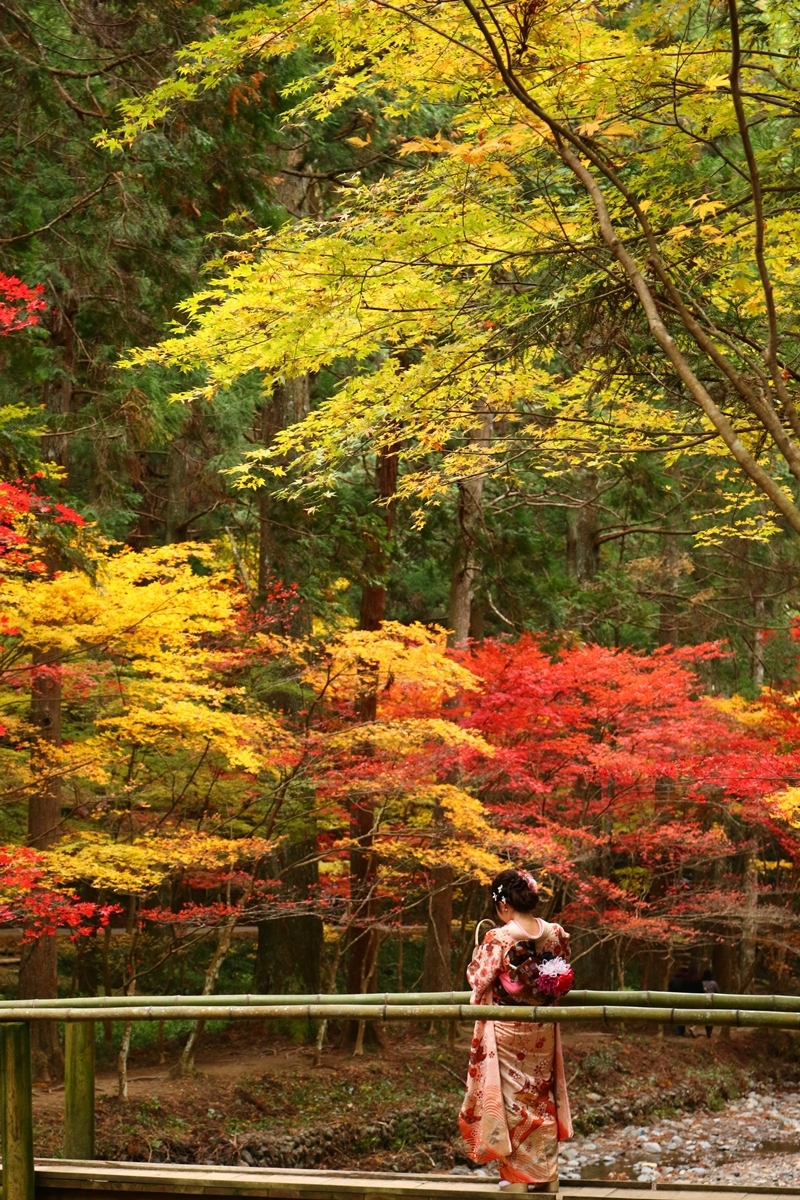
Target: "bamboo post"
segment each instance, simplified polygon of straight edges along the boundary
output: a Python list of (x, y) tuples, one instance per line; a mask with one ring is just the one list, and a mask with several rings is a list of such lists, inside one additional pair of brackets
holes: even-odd
[(30, 1026), (23, 1022), (9, 1022), (3, 1026), (0, 1038), (1, 1095), (0, 1100), (0, 1131), (2, 1135), (2, 1154), (3, 1158), (2, 1187), (2, 1200), (34, 1200), (34, 1169), (30, 1035)]
[(95, 1024), (88, 1021), (65, 1025), (65, 1129), (64, 1150), (66, 1159), (92, 1160), (95, 1155)]
[[(4, 1160), (6, 1151), (7, 1137), (6, 1110), (7, 1110), (6, 1091), (5, 1039), (7, 1026), (3, 1023), (0, 1027), (0, 1155)], [(5, 1194), (5, 1183), (6, 1173), (4, 1168), (0, 1185), (0, 1200), (4, 1200)]]

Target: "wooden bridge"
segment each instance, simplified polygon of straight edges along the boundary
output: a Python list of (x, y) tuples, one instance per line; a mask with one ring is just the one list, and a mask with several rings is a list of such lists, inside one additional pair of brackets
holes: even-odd
[[(165, 1164), (103, 1163), (75, 1160), (38, 1160), (35, 1167), (34, 1183), (36, 1200), (164, 1200), (207, 1200), (211, 1197), (262, 1200), (496, 1200), (503, 1195), (494, 1179), (429, 1174), (365, 1173), (339, 1171), (193, 1166)], [(747, 1200), (766, 1197), (784, 1198), (800, 1196), (800, 1189), (684, 1184), (665, 1185), (585, 1180), (565, 1183), (559, 1193), (561, 1200), (652, 1200), (656, 1191), (660, 1200), (689, 1200), (689, 1194), (708, 1200)]]
[[(498, 1185), (488, 1178), (440, 1175), (362, 1174), (356, 1172), (95, 1162), (94, 1157), (94, 1020), (140, 1021), (182, 1019), (322, 1019), (428, 1021), (510, 1020), (509, 1007), (492, 1006), (470, 1007), (468, 993), (436, 993), (341, 996), (278, 996), (124, 997), (0, 1002), (0, 1145), (2, 1149), (2, 1200), (80, 1200), (88, 1190), (101, 1200), (125, 1197), (129, 1200), (154, 1200), (165, 1195), (263, 1197), (272, 1200), (404, 1200), (412, 1196), (434, 1200), (498, 1200)], [(513, 1008), (513, 1020), (552, 1023), (583, 1021), (610, 1023), (624, 1021), (800, 1029), (800, 997), (686, 994), (663, 992), (575, 992), (558, 1005)], [(65, 1160), (34, 1160), (30, 1047), (30, 1022), (51, 1019), (65, 1024)], [(572, 1200), (633, 1200), (657, 1190), (662, 1197), (686, 1198), (686, 1192), (738, 1198), (760, 1195), (800, 1196), (800, 1190), (671, 1184), (663, 1186), (588, 1180), (565, 1183), (560, 1194)]]

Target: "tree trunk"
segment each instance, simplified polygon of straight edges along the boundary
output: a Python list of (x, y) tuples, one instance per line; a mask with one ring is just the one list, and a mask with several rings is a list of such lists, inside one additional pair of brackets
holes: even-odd
[(313, 914), (271, 918), (258, 922), (258, 935), (253, 989), (259, 995), (287, 994), (316, 994), (320, 992), (323, 931), (321, 918)]
[[(712, 969), (715, 980), (723, 994), (737, 991), (737, 982), (734, 975), (733, 949), (729, 940), (725, 939), (714, 943), (712, 954)], [(724, 1040), (730, 1040), (731, 1035), (729, 1026), (721, 1026), (720, 1036)]]
[[(129, 898), (126, 929), (129, 937), (127, 960), (124, 969), (123, 995), (134, 995), (136, 990), (136, 953), (140, 927), (137, 921), (138, 898), (132, 894)], [(129, 1097), (128, 1086), (128, 1061), (132, 1038), (133, 1023), (129, 1021), (124, 1026), (120, 1049), (117, 1058), (118, 1084), (118, 1097), (127, 1101)]]
[(746, 855), (743, 877), (744, 895), (744, 911), (739, 961), (740, 981), (739, 985), (742, 993), (749, 991), (752, 987), (754, 978), (756, 954), (758, 889), (758, 876), (755, 855), (751, 852)]
[[(323, 948), (323, 926), (321, 916), (310, 913), (277, 917), (258, 921), (258, 937), (253, 985), (255, 991), (260, 994), (319, 993), (321, 981), (321, 963)], [(307, 901), (319, 879), (316, 857), (317, 840), (313, 835), (292, 840), (280, 852), (280, 860), (274, 864), (286, 889), (286, 900)]]
[[(359, 993), (374, 989), (377, 961), (374, 951), (374, 932), (371, 928), (375, 915), (376, 864), (372, 848), (373, 844), (375, 811), (374, 798), (371, 793), (361, 793), (352, 797), (349, 804), (351, 846), (349, 855), (351, 915), (349, 935), (348, 978), (348, 993)], [(360, 690), (355, 702), (356, 712), (361, 721), (369, 723), (376, 719), (378, 674), (376, 664), (363, 660), (359, 664), (359, 680)], [(348, 1022), (344, 1039), (363, 1041), (358, 1022)]]
[[(423, 965), (423, 991), (449, 991), (452, 987), (452, 931), (453, 909), (453, 868), (443, 864), (432, 868), (430, 874), (430, 889), (428, 899), (428, 916)], [(434, 833), (433, 846), (440, 846), (448, 827), (442, 807), (438, 803), (434, 805), (432, 817)]]
[(678, 625), (678, 594), (681, 572), (681, 551), (679, 538), (675, 532), (680, 526), (681, 470), (679, 462), (675, 464), (666, 471), (673, 484), (667, 496), (667, 512), (665, 518), (665, 531), (662, 537), (662, 580), (659, 607), (659, 622), (658, 637), (659, 645), (679, 645), (681, 641)]
[[(376, 864), (372, 850), (375, 809), (372, 795), (360, 793), (349, 802), (350, 831), (351, 922), (348, 943), (348, 992), (374, 991), (377, 975), (377, 951), (376, 932), (371, 928), (375, 915)], [(386, 593), (385, 578), (388, 566), (387, 546), (393, 532), (398, 468), (398, 457), (396, 447), (380, 451), (376, 462), (375, 485), (377, 496), (384, 504), (385, 539), (381, 539), (370, 533), (365, 533), (366, 553), (365, 570), (368, 581), (362, 589), (360, 628), (367, 631), (379, 631), (384, 618)], [(376, 664), (363, 658), (358, 664), (359, 684), (355, 704), (356, 714), (361, 722), (370, 723), (376, 720), (378, 676)], [(344, 1037), (345, 1043), (354, 1042), (361, 1049), (365, 1034), (358, 1022), (347, 1022)], [(366, 1036), (379, 1041), (377, 1029), (371, 1023)]]
[[(102, 960), (104, 996), (110, 997), (112, 993), (110, 961), (111, 927), (108, 923), (103, 931)], [(113, 1042), (113, 1022), (104, 1020), (104, 1042), (109, 1048)], [(102, 900), (105, 904), (105, 896)]]
[[(266, 448), (270, 447), (279, 432), (300, 421), (308, 414), (310, 405), (310, 377), (306, 374), (275, 385), (272, 396), (262, 405), (259, 437), (262, 445)], [(276, 535), (274, 515), (275, 503), (267, 488), (260, 488), (258, 494), (259, 535), (257, 585), (257, 600), (263, 605), (271, 574), (280, 576), (284, 565), (280, 560), (279, 541)]]
[(579, 503), (573, 508), (568, 510), (566, 554), (568, 574), (579, 584), (592, 583), (599, 568), (599, 531), (597, 507), (597, 473), (581, 469), (577, 474), (577, 487)]
[(35, 767), (42, 781), (38, 793), (30, 798), (28, 809), (28, 843), (38, 849), (45, 849), (59, 840), (61, 819), (61, 780), (47, 760), (47, 746), (60, 747), (62, 742), (61, 715), (61, 668), (60, 655), (56, 652), (34, 651), (32, 659), (31, 712), (41, 750), (35, 752)]
[[(133, 1022), (129, 1021), (124, 1025), (120, 1048), (117, 1058), (118, 1086), (118, 1098), (125, 1101), (129, 1100), (128, 1075), (128, 1062), (132, 1039)], [(135, 979), (125, 991), (125, 995), (133, 995), (135, 991)]]
[[(230, 949), (233, 931), (238, 913), (234, 911), (219, 929), (216, 947), (204, 979), (202, 995), (210, 995), (214, 990), (221, 968)], [(194, 1022), (178, 1062), (170, 1073), (170, 1077), (175, 1078), (187, 1076), (193, 1072), (196, 1049), (205, 1027), (205, 1019), (201, 1018)]]
[(372, 953), (373, 935), (371, 925), (375, 915), (375, 905), (374, 894), (376, 882), (375, 862), (372, 849), (373, 841), (374, 804), (370, 796), (358, 801), (352, 800), (350, 806), (350, 833), (352, 841), (350, 856), (352, 915), (349, 942), (348, 977), (348, 992), (354, 993), (374, 990), (374, 969), (377, 964)]
[(476, 549), (482, 514), (482, 501), (485, 476), (479, 466), (481, 450), (490, 445), (493, 420), (491, 412), (484, 406), (479, 413), (479, 425), (470, 433), (470, 439), (476, 450), (476, 469), (471, 476), (458, 482), (457, 529), (452, 565), (448, 620), (451, 631), (450, 643), (456, 647), (467, 645), (470, 635), (476, 581), (479, 571)]
[(75, 369), (76, 345), (74, 322), (77, 316), (79, 306), (76, 297), (66, 293), (48, 313), (47, 322), (50, 328), (50, 340), (56, 352), (55, 356), (58, 372), (46, 384), (44, 390), (45, 407), (56, 417), (56, 429), (43, 437), (43, 449), (45, 457), (56, 463), (66, 471), (69, 480), (69, 442), (66, 422), (72, 408)]
[(756, 595), (753, 601), (753, 607), (755, 628), (753, 642), (752, 670), (753, 682), (760, 691), (763, 687), (765, 680), (765, 665), (764, 656), (766, 641), (766, 632), (765, 601), (763, 595)]
[[(372, 929), (370, 933), (369, 944), (369, 956), (363, 966), (362, 977), (371, 981), (369, 987), (362, 988), (363, 991), (375, 991), (376, 983), (378, 957), (383, 936), (376, 930)], [(372, 1041), (380, 1042), (378, 1035), (378, 1028), (362, 1019), (356, 1022), (356, 1036), (354, 1048), (354, 1056), (363, 1055), (364, 1043), (367, 1031), (369, 1027)]]
[[(341, 956), (344, 936), (340, 933), (336, 940), (336, 945), (329, 964), (325, 989), (328, 994), (333, 994), (336, 990), (336, 982)], [(320, 1022), (315, 1042), (314, 1067), (320, 1066), (322, 1050), (328, 1026), (328, 1020), (324, 1019)]]
[(385, 527), (385, 539), (381, 540), (370, 532), (365, 533), (366, 554), (365, 569), (368, 580), (363, 587), (359, 622), (361, 630), (376, 631), (380, 628), (385, 617), (386, 597), (386, 584), (385, 579), (388, 567), (388, 547), (393, 533), (395, 510), (394, 497), (397, 489), (398, 469), (398, 458), (396, 448), (382, 450), (377, 458), (375, 476), (375, 488), (378, 499), (383, 502), (382, 510)]
[[(33, 658), (31, 704), (31, 715), (38, 734), (39, 746), (33, 753), (34, 765), (40, 781), (39, 790), (30, 798), (28, 806), (28, 842), (33, 848), (44, 849), (56, 842), (60, 836), (61, 816), (61, 782), (47, 758), (47, 746), (61, 746), (61, 692), (60, 659), (58, 653), (34, 651)], [(58, 993), (57, 957), (57, 939), (55, 935), (45, 935), (24, 944), (21, 955), (18, 992), (19, 999), (56, 998)], [(33, 1022), (31, 1026), (31, 1046), (33, 1078), (35, 1082), (52, 1083), (63, 1079), (63, 1058), (56, 1022)]]
[(451, 866), (438, 866), (431, 869), (431, 889), (428, 902), (428, 921), (424, 955), (422, 988), (423, 992), (440, 991), (450, 991), (452, 987), (451, 953), (453, 908), (453, 871)]

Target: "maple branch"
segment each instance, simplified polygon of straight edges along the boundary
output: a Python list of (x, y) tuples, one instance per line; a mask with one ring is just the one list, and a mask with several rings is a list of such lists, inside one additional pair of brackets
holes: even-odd
[(38, 62), (27, 57), (0, 32), (0, 41), (7, 49), (10, 55), (34, 69), (41, 69), (53, 76), (86, 80), (100, 76), (113, 68), (139, 56), (138, 52), (128, 54), (90, 71), (81, 72), (65, 68), (55, 68), (44, 60), (46, 48), (31, 32), (21, 14), (5, 4), (0, 3), (0, 11), (4, 12), (16, 22), (23, 34), (43, 58)]
[(742, 98), (740, 74), (741, 66), (741, 50), (738, 14), (736, 0), (728, 0), (731, 37), (731, 61), (729, 73), (730, 87), (739, 133), (747, 164), (755, 218), (755, 240), (754, 251), (766, 304), (769, 334), (767, 346), (764, 351), (764, 358), (771, 370), (777, 366), (776, 361), (778, 342), (777, 315), (772, 284), (765, 258), (764, 247), (764, 217), (760, 175), (753, 148)]
[(785, 429), (766, 389), (767, 380), (759, 373), (766, 388), (761, 398), (753, 389), (718, 348), (713, 341), (693, 315), (667, 272), (661, 259), (651, 257), (650, 262), (665, 287), (682, 323), (698, 345), (720, 369), (750, 406), (783, 455), (792, 474), (800, 481), (800, 449)]
[(489, 606), (494, 614), (503, 622), (514, 630), (516, 627), (514, 622), (502, 614), (496, 606), (490, 593), (487, 589), (486, 596)]
[(717, 431), (724, 443), (747, 475), (771, 501), (775, 507), (787, 520), (795, 532), (800, 533), (800, 510), (771, 476), (758, 463), (741, 441), (734, 428), (697, 377), (664, 324), (656, 302), (635, 260), (617, 234), (610, 217), (603, 194), (595, 179), (570, 148), (562, 142), (560, 150), (563, 159), (584, 186), (594, 205), (602, 234), (607, 244), (625, 271), (639, 299), (653, 335), (689, 392)]
[(731, 35), (731, 62), (729, 74), (731, 94), (741, 141), (747, 163), (754, 209), (755, 229), (754, 251), (766, 307), (768, 327), (768, 342), (762, 353), (778, 396), (796, 434), (800, 434), (800, 417), (793, 401), (786, 388), (778, 362), (778, 347), (779, 341), (777, 313), (772, 282), (765, 256), (765, 223), (761, 180), (749, 130), (741, 90), (741, 51), (739, 21), (736, 0), (728, 0)]
[(593, 204), (604, 240), (624, 270), (639, 300), (653, 336), (673, 366), (677, 374), (743, 470), (787, 520), (795, 532), (800, 533), (800, 509), (746, 448), (731, 424), (692, 369), (661, 318), (656, 301), (638, 265), (614, 228), (602, 191), (594, 177), (576, 155), (575, 150), (585, 155), (610, 182), (632, 209), (645, 235), (653, 257), (665, 272), (653, 230), (639, 202), (608, 163), (567, 126), (556, 120), (539, 105), (506, 65), (490, 31), (472, 0), (462, 0), (484, 38), (503, 81), (515, 97), (546, 124), (554, 136), (559, 156), (583, 185)]
[(96, 107), (95, 110), (86, 109), (79, 105), (70, 95), (57, 78), (53, 78), (53, 82), (57, 91), (66, 104), (78, 115), (98, 119), (105, 119), (106, 115), (100, 107), (93, 94), (89, 91), (90, 95), (95, 102)]

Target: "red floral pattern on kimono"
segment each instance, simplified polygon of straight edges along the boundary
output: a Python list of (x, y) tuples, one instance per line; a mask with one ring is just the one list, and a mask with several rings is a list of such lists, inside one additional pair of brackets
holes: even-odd
[[(478, 1022), (475, 1026), (469, 1065), (466, 1094), (458, 1121), (472, 1161), (484, 1163), (497, 1159), (501, 1177), (511, 1182), (550, 1182), (558, 1177), (558, 1142), (573, 1135), (558, 1025), (522, 1022)], [(515, 921), (489, 932), (476, 950), (466, 974), (472, 989), (471, 1003), (476, 1005), (500, 1002), (492, 994), (507, 951), (516, 942), (531, 936)], [(560, 925), (540, 921), (541, 931), (535, 940), (537, 953), (550, 953), (569, 959), (569, 936)]]

